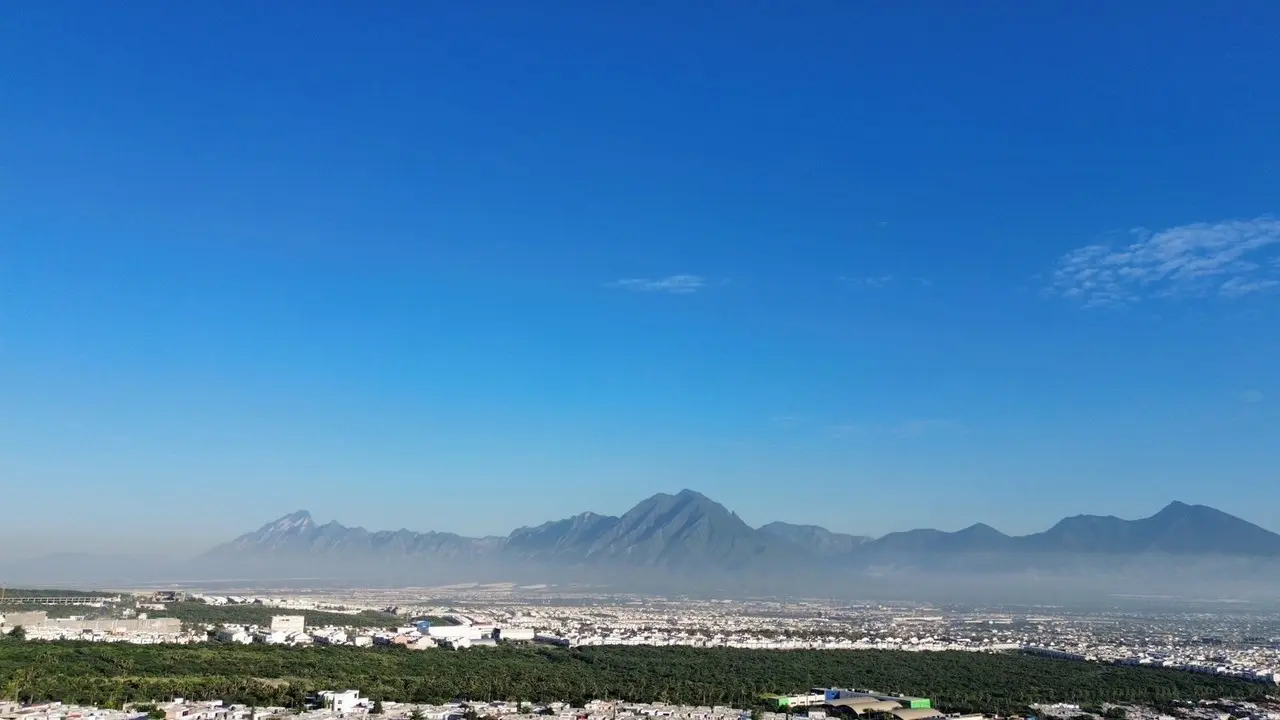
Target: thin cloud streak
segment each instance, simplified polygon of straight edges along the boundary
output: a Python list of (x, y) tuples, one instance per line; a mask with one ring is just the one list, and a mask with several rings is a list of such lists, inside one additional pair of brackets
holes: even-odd
[(1130, 232), (1139, 240), (1123, 247), (1095, 244), (1073, 250), (1060, 258), (1049, 279), (1046, 293), (1080, 302), (1087, 307), (1124, 306), (1150, 299), (1220, 296), (1237, 297), (1268, 291), (1280, 286), (1280, 257), (1273, 256), (1280, 248), (1280, 220), (1265, 216), (1253, 219), (1191, 224), (1153, 232), (1140, 228)]
[(826, 427), (827, 434), (832, 438), (839, 439), (846, 438), (860, 434), (864, 431), (865, 427), (855, 424), (837, 424)]
[(685, 274), (678, 274), (656, 279), (642, 278), (622, 278), (607, 284), (611, 287), (638, 292), (649, 292), (675, 294), (692, 294), (707, 287), (707, 281), (701, 276)]
[(895, 279), (893, 275), (884, 275), (882, 276), (858, 277), (839, 276), (839, 281), (848, 286), (857, 288), (876, 289), (885, 287), (892, 283)]
[(889, 435), (901, 438), (917, 438), (938, 434), (955, 434), (967, 432), (965, 426), (957, 421), (946, 419), (910, 419), (894, 424), (867, 424), (847, 423), (830, 425), (825, 429), (830, 438), (841, 439), (861, 435)]

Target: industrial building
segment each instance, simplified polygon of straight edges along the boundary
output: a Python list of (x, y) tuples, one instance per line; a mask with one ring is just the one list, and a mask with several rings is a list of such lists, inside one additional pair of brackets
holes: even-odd
[(88, 620), (76, 618), (58, 618), (50, 619), (44, 611), (8, 613), (0, 616), (0, 626), (6, 631), (17, 626), (23, 626), (29, 629), (48, 628), (56, 628), (71, 631), (104, 632), (109, 633), (128, 633), (145, 632), (161, 634), (178, 633), (181, 629), (181, 621), (175, 618), (151, 618), (143, 617), (123, 619), (115, 618)]
[(6, 629), (20, 625), (31, 629), (46, 628), (57, 628), (70, 631), (78, 631), (116, 633), (132, 633), (145, 632), (161, 634), (173, 634), (181, 631), (181, 620), (174, 618), (159, 618), (103, 619), (89, 620), (74, 618), (61, 618), (49, 619), (44, 611), (6, 614), (2, 624)]
[(860, 716), (871, 713), (892, 714), (900, 720), (924, 720), (935, 717), (941, 717), (942, 713), (932, 708), (931, 699), (878, 693), (868, 690), (833, 688), (812, 688), (809, 694), (789, 695), (768, 694), (761, 697), (780, 710), (806, 707), (825, 706), (837, 714), (842, 712)]
[(780, 709), (791, 708), (798, 708), (824, 704), (825, 698), (822, 693), (810, 693), (812, 694), (788, 695), (767, 694), (762, 696), (766, 700)]
[(836, 700), (890, 702), (895, 703), (904, 708), (913, 709), (932, 709), (932, 701), (926, 698), (885, 694), (863, 689), (827, 688), (823, 689), (815, 688), (810, 692), (823, 694), (824, 704), (829, 704)]
[(43, 611), (32, 611), (28, 612), (13, 612), (0, 615), (0, 627), (11, 628), (18, 626), (22, 626), (29, 627), (44, 624), (47, 620), (47, 612)]
[(494, 630), (494, 638), (509, 642), (530, 642), (534, 641), (536, 633), (532, 628), (508, 627)]

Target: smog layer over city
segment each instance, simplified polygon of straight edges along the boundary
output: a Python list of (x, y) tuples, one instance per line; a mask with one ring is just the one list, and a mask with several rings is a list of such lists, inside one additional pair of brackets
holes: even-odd
[(838, 0), (657, 2), (58, 2), (0, 6), (0, 530), (0, 720), (1238, 720), (1280, 720), (1280, 33), (1280, 3), (852, 2)]

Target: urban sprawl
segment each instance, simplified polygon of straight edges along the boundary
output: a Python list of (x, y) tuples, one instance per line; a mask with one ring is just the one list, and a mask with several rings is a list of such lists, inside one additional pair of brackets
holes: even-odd
[[(861, 650), (1020, 652), (1090, 662), (1162, 667), (1273, 684), (1280, 682), (1280, 617), (1263, 614), (1072, 612), (1060, 609), (961, 609), (932, 606), (772, 600), (732, 601), (555, 592), (551, 589), (493, 585), (390, 591), (311, 591), (222, 594), (167, 591), (83, 597), (24, 598), (21, 609), (8, 608), (0, 617), (0, 635), (19, 628), (27, 640), (171, 644), (216, 643), (371, 647), (397, 645), (413, 650), (474, 647), (507, 643), (537, 643), (565, 647), (613, 645), (685, 646), (785, 650)], [(517, 701), (428, 705), (372, 701), (353, 690), (337, 689), (312, 696), (307, 711), (289, 710), (291, 716), (314, 720), (369, 715), (408, 720), (515, 720), (548, 716), (560, 720), (770, 720), (875, 715), (891, 720), (922, 720), (943, 716), (927, 699), (880, 694), (868, 689), (813, 688), (808, 694), (762, 696), (772, 711), (595, 700), (577, 709), (560, 703), (534, 705)], [(0, 703), (0, 720), (256, 720), (286, 713), (285, 708), (255, 708), (178, 699), (124, 710), (69, 705)], [(1178, 714), (1191, 720), (1280, 720), (1280, 705), (1223, 700), (1189, 705)], [(1043, 717), (1077, 718), (1090, 715), (1078, 706), (1061, 704), (1036, 708)], [(1152, 709), (1130, 707), (1109, 716), (1146, 720), (1170, 720), (1171, 715)], [(173, 616), (170, 611), (199, 606), (222, 621), (194, 621)], [(237, 610), (255, 610), (254, 621), (237, 621)]]

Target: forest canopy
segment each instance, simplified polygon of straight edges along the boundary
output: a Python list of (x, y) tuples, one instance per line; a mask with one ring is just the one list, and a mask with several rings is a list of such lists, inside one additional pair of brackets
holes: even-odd
[(369, 698), (411, 702), (444, 702), (452, 699), (584, 702), (594, 698), (751, 707), (764, 692), (794, 693), (818, 686), (867, 687), (886, 692), (929, 697), (944, 711), (1016, 713), (1035, 702), (1168, 704), (1176, 700), (1259, 697), (1276, 688), (1240, 680), (1162, 669), (1126, 667), (1008, 654), (875, 651), (783, 651), (677, 647), (596, 647), (567, 649), (532, 646), (415, 651), (400, 648), (294, 647), (251, 645), (146, 646), (131, 644), (0, 642), (0, 686), (8, 698), (26, 701), (54, 700), (101, 705), (164, 700), (177, 696), (267, 705), (297, 706), (305, 695), (324, 689), (355, 687)]

